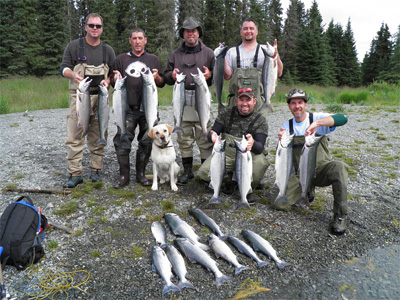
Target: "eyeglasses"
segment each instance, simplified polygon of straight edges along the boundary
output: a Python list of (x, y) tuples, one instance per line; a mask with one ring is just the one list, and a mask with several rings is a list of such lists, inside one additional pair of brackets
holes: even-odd
[(239, 95), (240, 94), (245, 92), (248, 93), (254, 92), (253, 91), (253, 89), (251, 88), (249, 88), (245, 87), (247, 88), (242, 88), (238, 90)]
[(92, 28), (101, 29), (102, 27), (102, 25), (100, 24), (87, 24), (88, 27), (94, 29)]

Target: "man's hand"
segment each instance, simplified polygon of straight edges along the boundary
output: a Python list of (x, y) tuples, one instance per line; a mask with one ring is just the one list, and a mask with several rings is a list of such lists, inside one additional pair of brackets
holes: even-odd
[(178, 68), (174, 68), (173, 72), (172, 73), (172, 77), (174, 80), (175, 82), (176, 80), (176, 75), (181, 72), (180, 71)]
[(156, 84), (158, 85), (162, 84), (162, 79), (160, 75), (158, 73), (158, 69), (152, 69), (152, 73)]
[(212, 130), (210, 131), (211, 133), (211, 139), (213, 143), (215, 143), (218, 137), (218, 134)]
[(280, 141), (285, 131), (286, 130), (282, 127), (281, 129), (280, 127), (280, 131), (278, 133), (278, 140)]
[(211, 71), (205, 66), (203, 66), (204, 74), (205, 79), (208, 80), (211, 76)]
[(84, 78), (80, 76), (80, 73), (81, 71), (76, 72), (72, 71), (72, 78), (73, 80), (76, 84), (77, 85), (79, 86), (80, 83), (83, 79)]
[(117, 79), (121, 79), (120, 80), (122, 79), (122, 75), (121, 74), (118, 70), (114, 70), (113, 73), (115, 74), (114, 77), (114, 81), (115, 83)]
[(251, 151), (251, 150), (253, 146), (255, 141), (254, 140), (251, 134), (247, 134), (246, 136), (247, 142), (248, 140), (247, 151)]

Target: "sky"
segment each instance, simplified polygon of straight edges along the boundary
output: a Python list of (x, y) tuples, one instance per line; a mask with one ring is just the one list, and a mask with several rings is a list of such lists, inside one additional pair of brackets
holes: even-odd
[[(397, 31), (400, 24), (400, 4), (399, 0), (380, 0), (376, 1), (368, 0), (317, 0), (318, 8), (321, 15), (326, 29), (332, 19), (335, 24), (339, 23), (345, 31), (349, 17), (357, 50), (358, 59), (361, 63), (365, 55), (370, 49), (371, 42), (375, 38), (383, 23), (387, 24), (391, 35), (394, 36)], [(281, 0), (283, 14), (283, 18), (286, 19), (286, 13), (291, 0)], [(307, 11), (311, 6), (314, 0), (301, 0)]]

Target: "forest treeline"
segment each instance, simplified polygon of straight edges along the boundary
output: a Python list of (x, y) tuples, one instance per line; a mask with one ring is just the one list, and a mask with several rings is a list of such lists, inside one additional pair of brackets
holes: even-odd
[(63, 52), (67, 44), (72, 40), (85, 35), (84, 28), (85, 17), (92, 12), (100, 13), (104, 21), (104, 31), (101, 39), (111, 45), (117, 54), (129, 51), (128, 39), (130, 30), (136, 27), (144, 28), (148, 39), (147, 51), (158, 55), (165, 65), (168, 55), (181, 41), (176, 33), (187, 16), (193, 16), (199, 20), (203, 28), (202, 41), (213, 50), (221, 41), (230, 47), (240, 44), (239, 32), (241, 20), (248, 17), (255, 19), (259, 29), (258, 42), (271, 44), (277, 38), (279, 52), (285, 67), (282, 79), (287, 83), (300, 82), (325, 86), (346, 86), (355, 87), (369, 84), (375, 81), (385, 81), (397, 84), (400, 80), (400, 24), (393, 36), (386, 23), (382, 23), (371, 43), (370, 49), (361, 63), (358, 59), (350, 18), (344, 28), (332, 20), (324, 30), (324, 22), (318, 8), (318, 2), (314, 1), (310, 9), (306, 11), (303, 3), (299, 0), (291, 0), (286, 12), (287, 18), (283, 21), (283, 12), (280, 0), (80, 0), (1, 0), (0, 19), (0, 78), (31, 75), (36, 76), (58, 75)]

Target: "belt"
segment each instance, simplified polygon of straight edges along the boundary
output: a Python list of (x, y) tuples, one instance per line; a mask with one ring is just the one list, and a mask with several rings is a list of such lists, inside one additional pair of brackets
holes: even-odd
[(140, 105), (134, 105), (129, 107), (133, 110), (139, 110), (140, 109)]
[(97, 95), (99, 91), (99, 88), (97, 87), (93, 87), (89, 89), (89, 94), (92, 95)]

